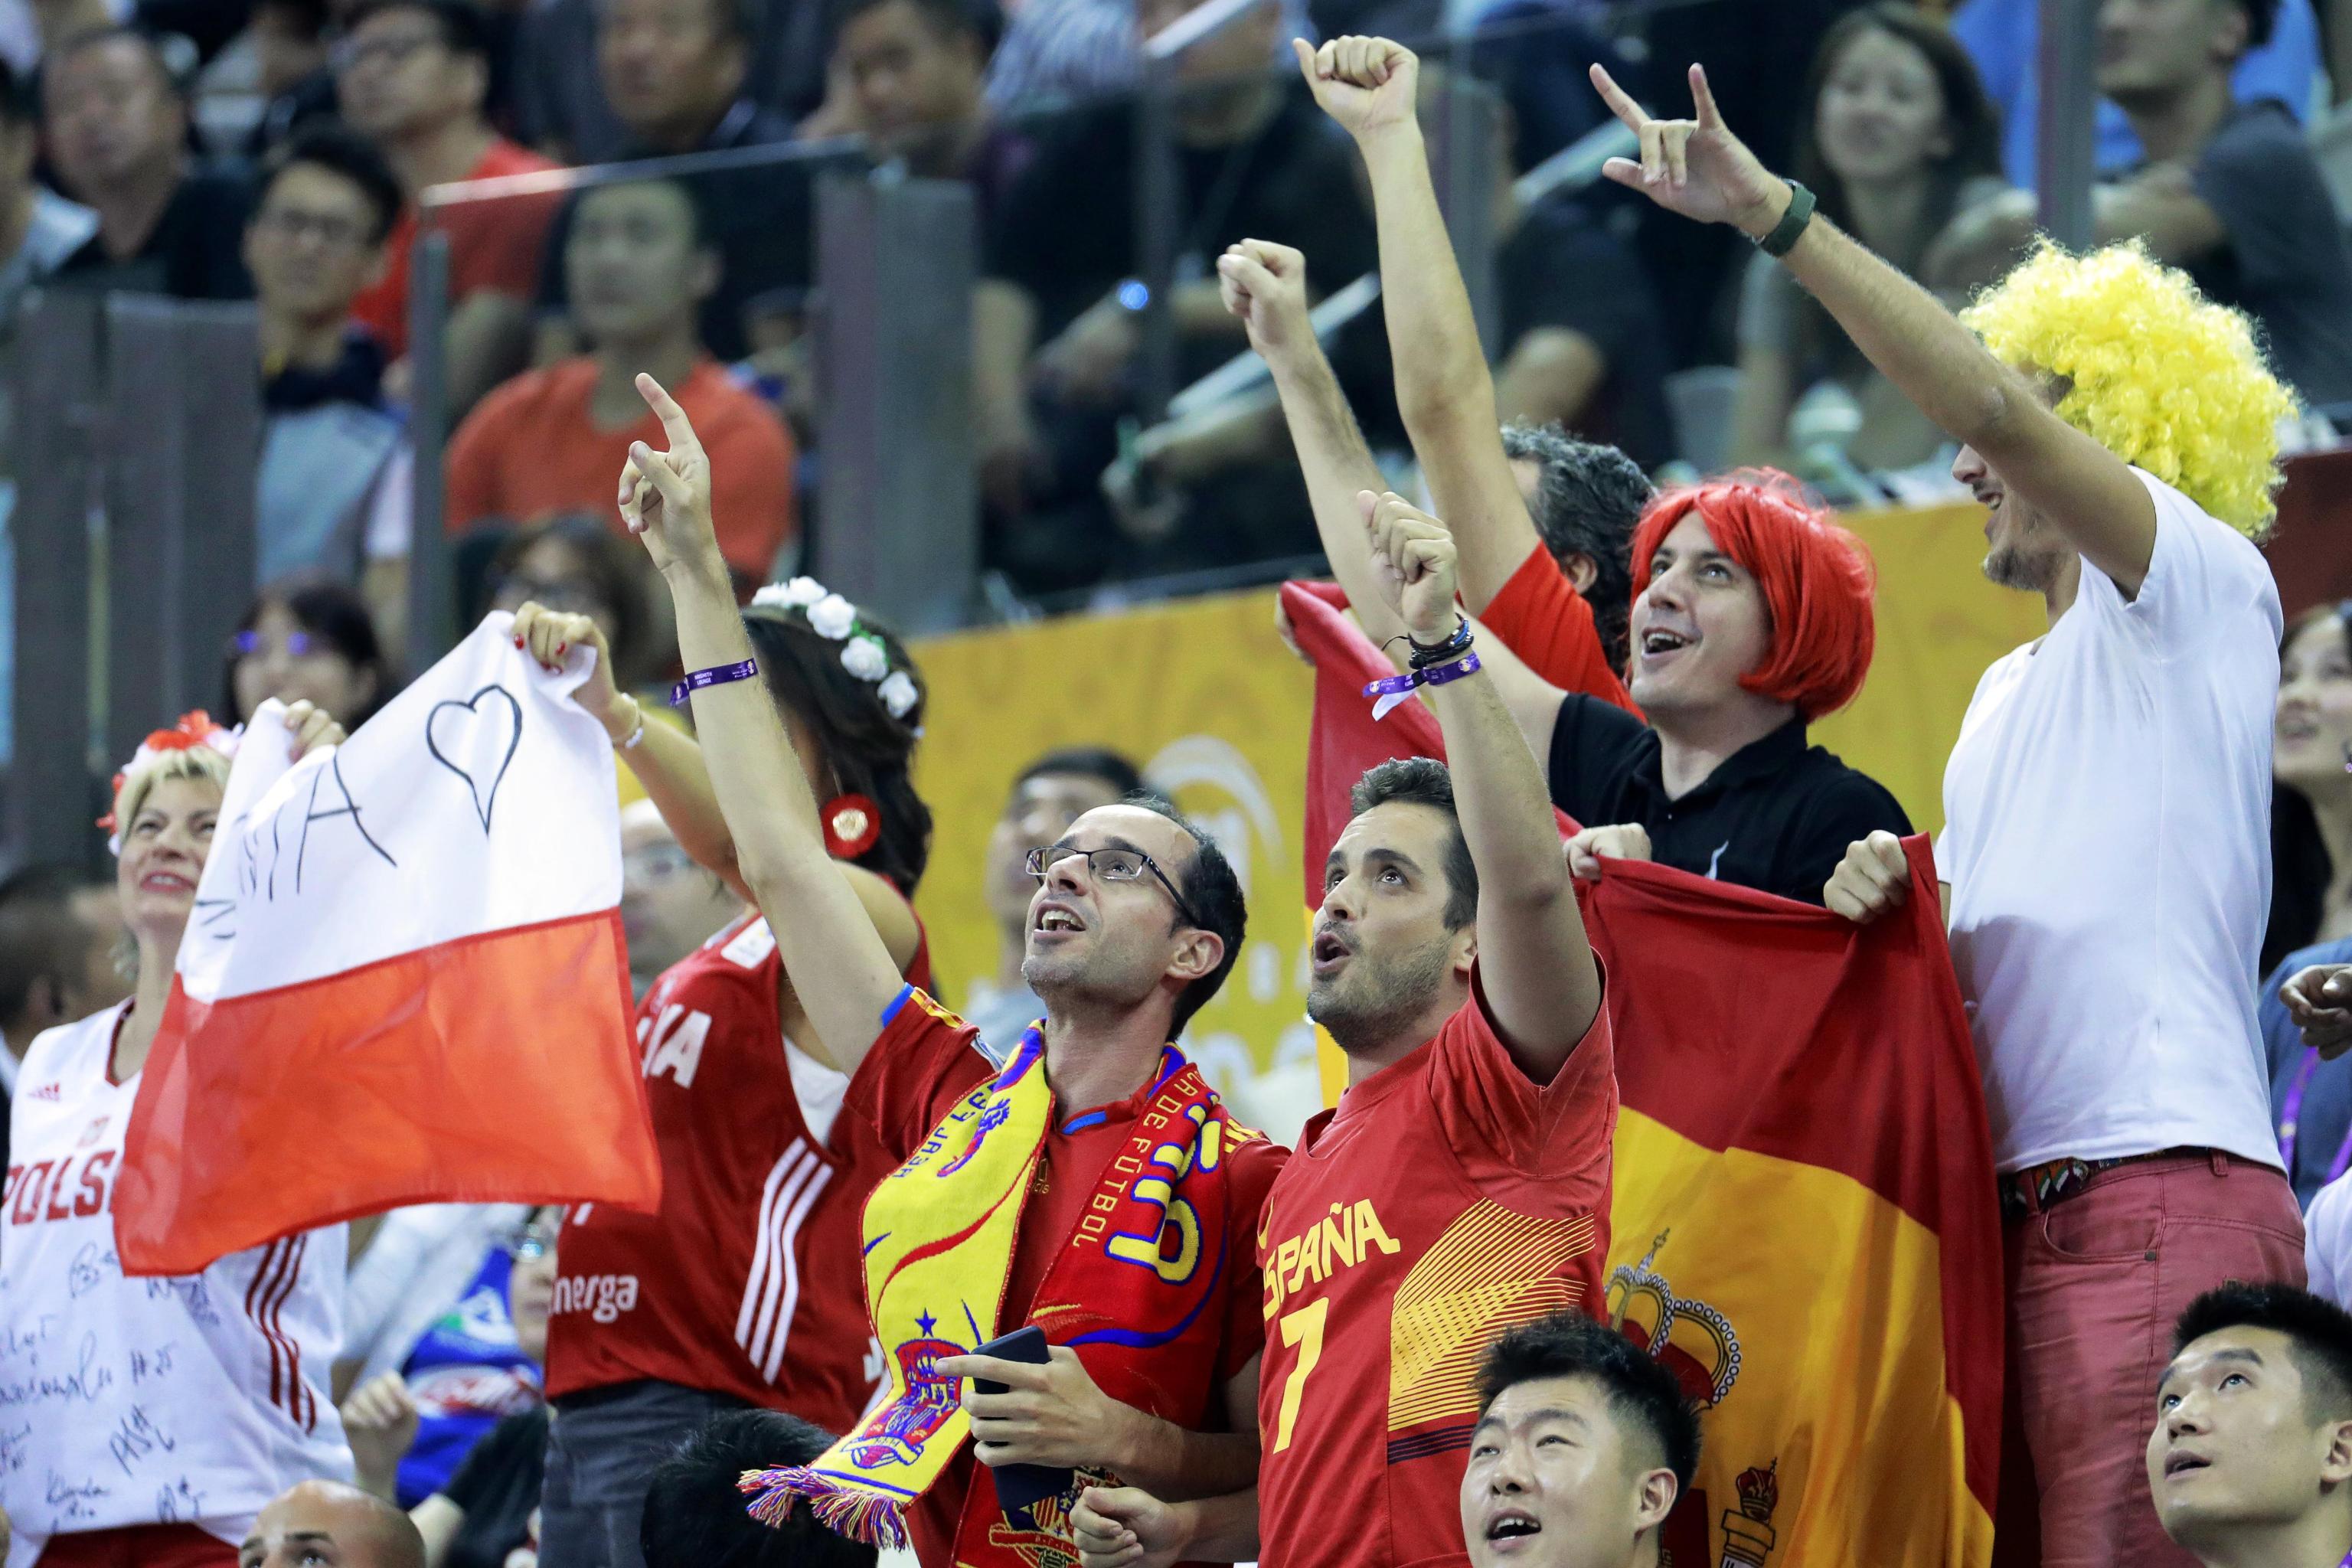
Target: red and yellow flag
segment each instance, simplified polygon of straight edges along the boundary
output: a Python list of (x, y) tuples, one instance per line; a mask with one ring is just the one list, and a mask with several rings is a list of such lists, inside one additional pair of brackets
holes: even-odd
[[(1990, 1561), (2002, 1385), (2001, 1253), (1990, 1142), (1975, 1060), (1940, 922), (1934, 870), (1925, 839), (1912, 839), (1913, 895), (1904, 911), (1861, 930), (1822, 910), (1649, 864), (1618, 863), (1583, 900), (1589, 932), (1607, 967), (1620, 1080), (1607, 1314), (1673, 1369), (1705, 1408), (1703, 1465), (1664, 1541), (1671, 1568), (1982, 1567)], [(1391, 756), (1444, 755), (1434, 717), (1415, 702), (1374, 723), (1360, 688), (1389, 667), (1332, 606), (1293, 584), (1283, 595), (1298, 642), (1318, 668), (1307, 786), (1307, 887), (1320, 886), (1322, 859), (1346, 821), (1348, 790), (1366, 768)]]

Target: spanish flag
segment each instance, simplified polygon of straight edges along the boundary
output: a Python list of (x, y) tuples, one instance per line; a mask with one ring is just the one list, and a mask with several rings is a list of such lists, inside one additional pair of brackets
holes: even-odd
[[(1990, 1142), (1975, 1060), (1942, 930), (1933, 866), (1925, 839), (1909, 841), (1914, 891), (1905, 911), (1861, 931), (1822, 910), (1649, 864), (1616, 863), (1583, 900), (1589, 931), (1607, 967), (1621, 1089), (1605, 1312), (1671, 1368), (1704, 1407), (1705, 1456), (1694, 1486), (1669, 1521), (1664, 1543), (1671, 1568), (1981, 1568), (1990, 1561), (2002, 1389), (2001, 1251)], [(1433, 716), (1412, 702), (1376, 725), (1361, 687), (1391, 669), (1337, 609), (1295, 584), (1282, 593), (1298, 643), (1318, 669), (1308, 764), (1305, 844), (1310, 889), (1346, 818), (1349, 788), (1366, 768), (1391, 756), (1444, 755)]]

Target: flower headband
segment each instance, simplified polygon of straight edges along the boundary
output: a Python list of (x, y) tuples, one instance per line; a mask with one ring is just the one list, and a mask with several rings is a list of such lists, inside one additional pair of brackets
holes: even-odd
[[(204, 710), (196, 710), (184, 714), (173, 728), (152, 731), (140, 745), (130, 762), (112, 777), (110, 798), (119, 799), (129, 778), (169, 754), (205, 746), (225, 757), (234, 757), (239, 734), (216, 724)], [(110, 831), (109, 850), (121, 854), (119, 825), (111, 808), (96, 825)]]
[(862, 626), (856, 607), (844, 596), (829, 590), (814, 579), (803, 574), (786, 583), (767, 584), (753, 595), (752, 606), (800, 612), (812, 630), (826, 639), (845, 643), (840, 658), (844, 668), (858, 679), (877, 685), (877, 696), (892, 717), (904, 721), (920, 701), (920, 691), (907, 670), (891, 668), (889, 650), (882, 637)]

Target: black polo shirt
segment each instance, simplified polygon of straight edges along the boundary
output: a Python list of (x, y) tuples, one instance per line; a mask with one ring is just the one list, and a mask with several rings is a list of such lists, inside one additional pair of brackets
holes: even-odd
[(1626, 710), (1581, 693), (1564, 699), (1554, 725), (1549, 766), (1551, 801), (1584, 827), (1637, 823), (1647, 832), (1656, 863), (1818, 905), (1825, 884), (1852, 843), (1880, 828), (1907, 837), (1913, 827), (1887, 789), (1821, 747), (1808, 745), (1804, 722), (1798, 719), (1739, 750), (1679, 800), (1668, 799), (1662, 779), (1660, 742), (1654, 731)]

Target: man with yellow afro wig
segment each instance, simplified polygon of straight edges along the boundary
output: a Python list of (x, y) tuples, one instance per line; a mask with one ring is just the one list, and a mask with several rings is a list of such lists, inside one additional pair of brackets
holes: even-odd
[[(1960, 318), (1815, 212), (1811, 193), (1768, 172), (1724, 124), (1699, 68), (1690, 69), (1696, 119), (1653, 120), (1595, 66), (1595, 87), (1640, 140), (1641, 160), (1613, 159), (1604, 173), (1684, 216), (1738, 226), (1812, 293), (1879, 371), (1963, 447), (1952, 471), (1987, 507), (1988, 576), (2045, 600), (2049, 634), (2000, 659), (1981, 679), (1946, 773), (1941, 863), (1954, 965), (1969, 1007), (2000, 1180), (2009, 1293), (2010, 1378), (2026, 1463), (2005, 1466), (1998, 1546), (2053, 1568), (2194, 1563), (2165, 1537), (2150, 1498), (2143, 1451), (2169, 1324), (2199, 1293), (2231, 1278), (2303, 1282), (2302, 1222), (2273, 1141), (2252, 987), (2269, 892), (2269, 762), (2282, 610), (2266, 565), (2252, 542), (2272, 520), (2277, 426), (2294, 404), (2264, 364), (2247, 323), (2131, 245), (2077, 258), (2046, 247)], [(1867, 921), (1902, 902), (1910, 875), (1894, 835), (1853, 844), (1823, 892), (1829, 909)]]

